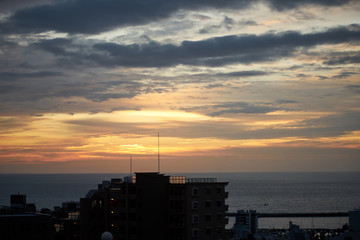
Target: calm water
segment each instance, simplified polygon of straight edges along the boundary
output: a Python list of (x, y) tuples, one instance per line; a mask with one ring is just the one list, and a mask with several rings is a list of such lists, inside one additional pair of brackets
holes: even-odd
[[(218, 181), (224, 181), (229, 182), (227, 189), (229, 196), (227, 200), (229, 211), (234, 212), (239, 209), (252, 209), (262, 213), (271, 212), (338, 212), (342, 211), (346, 212), (360, 207), (360, 173), (350, 173), (202, 173), (170, 174), (172, 175), (192, 177), (217, 177)], [(108, 180), (112, 178), (125, 176), (125, 174), (0, 174), (0, 205), (9, 205), (10, 194), (26, 194), (28, 202), (36, 203), (37, 208), (52, 208), (66, 201), (79, 201), (80, 197), (84, 197), (88, 190), (97, 188), (97, 184), (104, 180)], [(349, 220), (345, 217), (337, 217), (335, 218), (265, 218), (259, 220), (259, 227), (270, 228), (287, 227), (290, 220), (306, 228), (313, 227), (333, 228), (340, 227)], [(230, 223), (234, 222), (230, 218)]]

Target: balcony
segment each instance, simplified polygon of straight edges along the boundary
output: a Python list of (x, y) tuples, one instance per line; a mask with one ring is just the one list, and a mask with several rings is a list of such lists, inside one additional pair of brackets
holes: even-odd
[(186, 183), (215, 183), (217, 182), (217, 178), (186, 178)]

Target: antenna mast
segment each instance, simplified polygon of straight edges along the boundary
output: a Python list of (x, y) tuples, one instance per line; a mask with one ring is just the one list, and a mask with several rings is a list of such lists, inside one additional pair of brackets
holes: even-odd
[(159, 131), (158, 133), (158, 171), (160, 174), (160, 151), (159, 148), (160, 150), (159, 145)]
[(130, 175), (132, 181), (132, 155), (130, 155)]

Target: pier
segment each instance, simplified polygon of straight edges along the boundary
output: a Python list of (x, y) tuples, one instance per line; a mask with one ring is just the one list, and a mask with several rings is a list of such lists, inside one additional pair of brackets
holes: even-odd
[[(328, 212), (320, 213), (322, 212), (317, 212), (315, 213), (256, 213), (257, 217), (260, 218), (286, 218), (305, 217), (348, 217), (350, 213), (346, 212)], [(240, 214), (233, 212), (229, 212), (225, 214), (228, 217), (235, 217)]]

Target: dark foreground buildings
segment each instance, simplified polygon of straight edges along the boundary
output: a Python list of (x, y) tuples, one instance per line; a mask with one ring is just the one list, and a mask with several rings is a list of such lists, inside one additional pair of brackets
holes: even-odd
[(137, 239), (178, 240), (193, 239), (199, 240), (203, 239), (212, 240), (225, 239), (225, 226), (227, 222), (225, 216), (228, 206), (224, 203), (229, 194), (225, 190), (226, 182), (217, 182), (215, 178), (197, 178), (173, 177), (157, 173), (137, 173), (135, 177), (127, 177), (123, 179), (113, 179), (109, 182), (106, 181), (99, 185), (97, 190), (90, 190), (86, 197), (81, 199), (81, 240), (99, 240), (104, 230), (113, 233), (114, 240)]
[(52, 217), (48, 215), (41, 214), (36, 212), (36, 208), (35, 204), (31, 203), (27, 203), (26, 199), (26, 195), (20, 194), (15, 194), (10, 196), (10, 207), (1, 206), (0, 211), (0, 239), (23, 240), (21, 239), (32, 240), (54, 240), (54, 226)]

